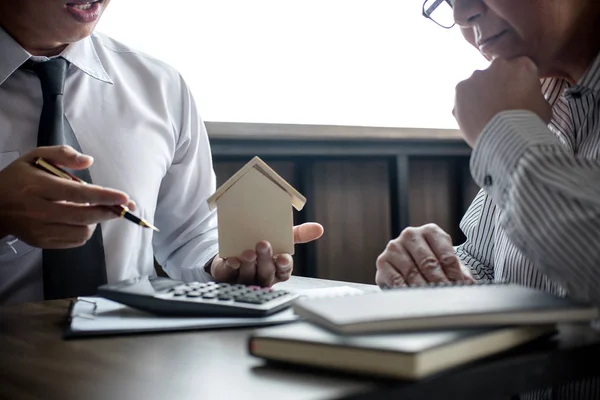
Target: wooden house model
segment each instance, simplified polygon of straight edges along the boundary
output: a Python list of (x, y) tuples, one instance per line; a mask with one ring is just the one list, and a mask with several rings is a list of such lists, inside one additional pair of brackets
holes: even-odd
[(306, 203), (306, 198), (296, 190), (263, 161), (258, 157), (254, 157), (223, 184), (218, 189), (208, 200), (208, 204), (211, 210), (217, 208), (219, 243), (219, 256), (224, 258), (239, 256), (244, 250), (255, 249), (257, 242), (264, 240), (270, 242), (274, 255), (284, 253), (294, 254), (293, 229), (293, 208), (300, 211)]

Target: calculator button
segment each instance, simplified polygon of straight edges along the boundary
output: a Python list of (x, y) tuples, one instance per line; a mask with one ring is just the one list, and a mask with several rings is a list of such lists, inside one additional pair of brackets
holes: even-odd
[(222, 294), (218, 296), (218, 300), (225, 301), (233, 300), (233, 297), (226, 295), (222, 295)]
[(235, 301), (242, 303), (257, 304), (262, 304), (266, 302), (266, 301), (257, 297), (253, 296), (244, 296), (236, 299)]
[(191, 282), (187, 283), (187, 286), (191, 288), (196, 288), (200, 287), (201, 283), (199, 282)]
[(185, 285), (180, 285), (176, 287), (175, 287), (169, 290), (174, 292), (177, 291), (183, 291), (185, 292), (190, 291), (193, 289)]
[(207, 299), (213, 299), (217, 297), (218, 296), (214, 293), (206, 293), (202, 295), (202, 298)]
[(179, 291), (174, 291), (173, 294), (175, 296), (182, 296), (186, 294), (186, 291), (178, 290)]
[(200, 297), (201, 295), (201, 293), (196, 291), (192, 291), (187, 293), (187, 297)]

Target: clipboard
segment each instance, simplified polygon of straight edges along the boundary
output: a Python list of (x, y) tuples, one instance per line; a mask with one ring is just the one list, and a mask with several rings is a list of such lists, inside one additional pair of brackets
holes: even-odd
[(299, 319), (290, 308), (266, 317), (241, 318), (189, 317), (163, 317), (144, 312), (101, 297), (79, 297), (76, 301), (72, 301), (68, 310), (67, 322), (63, 337), (68, 339), (147, 333), (234, 328), (268, 326), (293, 322)]

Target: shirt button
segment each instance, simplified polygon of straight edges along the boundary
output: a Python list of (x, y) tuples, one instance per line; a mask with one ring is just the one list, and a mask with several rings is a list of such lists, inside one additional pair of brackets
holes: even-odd
[(573, 92), (571, 95), (572, 98), (578, 100), (576, 99), (581, 99), (582, 97), (582, 96), (581, 92)]
[(492, 177), (490, 175), (486, 175), (484, 178), (483, 182), (485, 187), (491, 186), (492, 184)]

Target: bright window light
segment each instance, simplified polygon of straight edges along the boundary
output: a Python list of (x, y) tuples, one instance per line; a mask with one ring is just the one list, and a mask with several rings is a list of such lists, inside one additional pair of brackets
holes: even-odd
[(164, 2), (141, 0), (114, 0), (98, 26), (99, 31), (172, 65), (181, 73), (190, 86), (203, 117), (207, 121), (441, 128), (457, 128), (452, 113), (455, 85), (475, 70), (485, 68), (488, 62), (463, 39), (457, 27), (447, 31), (421, 16), (422, 0), (183, 0)]

